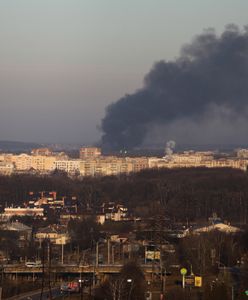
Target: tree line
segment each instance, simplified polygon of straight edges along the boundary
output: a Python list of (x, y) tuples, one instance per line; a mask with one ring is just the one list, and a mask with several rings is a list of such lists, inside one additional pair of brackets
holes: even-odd
[(69, 196), (73, 195), (78, 197), (80, 206), (82, 210), (87, 207), (93, 210), (104, 202), (112, 201), (126, 205), (129, 209), (131, 213), (141, 217), (146, 217), (158, 214), (161, 209), (161, 205), (165, 210), (167, 215), (174, 221), (179, 222), (205, 220), (215, 212), (220, 217), (231, 222), (246, 224), (248, 213), (248, 178), (247, 173), (239, 170), (229, 169), (217, 169), (194, 168), (190, 169), (175, 169), (147, 170), (137, 173), (133, 173), (128, 175), (112, 176), (89, 178), (70, 178), (62, 174), (50, 176), (18, 175), (14, 175), (9, 177), (0, 176), (0, 204), (2, 209), (7, 205), (21, 205), (28, 197), (29, 191), (57, 191), (58, 195), (65, 196)]

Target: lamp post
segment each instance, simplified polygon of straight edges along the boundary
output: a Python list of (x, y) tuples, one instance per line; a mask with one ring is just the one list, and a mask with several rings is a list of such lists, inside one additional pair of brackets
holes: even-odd
[(107, 257), (108, 265), (110, 265), (110, 256), (111, 258), (110, 253), (110, 240), (108, 236), (107, 243)]
[(128, 300), (129, 300), (131, 299), (131, 295), (133, 283), (133, 280), (130, 278), (128, 278), (127, 281), (128, 285), (129, 283), (130, 285), (128, 296)]
[(83, 300), (83, 281), (81, 275), (81, 271), (80, 273), (80, 277), (79, 281), (80, 285), (80, 299)]

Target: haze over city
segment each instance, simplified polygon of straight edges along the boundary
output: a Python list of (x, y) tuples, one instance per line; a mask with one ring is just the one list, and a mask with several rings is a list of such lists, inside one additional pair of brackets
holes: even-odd
[[(100, 141), (103, 133), (100, 128), (102, 124), (106, 143), (115, 148), (139, 146), (143, 144), (159, 143), (172, 138), (179, 143), (224, 143), (239, 144), (245, 141), (248, 126), (246, 118), (247, 78), (247, 33), (243, 29), (247, 22), (248, 3), (244, 1), (196, 1), (144, 1), (138, 0), (119, 2), (112, 0), (106, 1), (69, 1), (61, 0), (47, 1), (9, 1), (5, 0), (0, 2), (0, 36), (1, 40), (0, 63), (1, 67), (0, 88), (1, 92), (0, 127), (0, 140), (11, 140), (44, 143), (79, 143), (90, 144)], [(150, 75), (155, 74), (154, 63), (164, 60), (171, 64), (160, 63), (160, 67), (178, 66), (178, 58), (182, 55), (181, 49), (186, 44), (191, 45), (183, 55), (190, 55), (200, 63), (204, 62), (194, 51), (194, 47), (201, 44), (191, 40), (198, 36), (212, 35), (214, 44), (220, 49), (224, 38), (222, 34), (230, 31), (239, 38), (231, 40), (230, 45), (237, 44), (227, 53), (227, 57), (235, 57), (236, 53), (242, 54), (233, 75), (222, 83), (222, 87), (228, 86), (229, 79), (233, 83), (228, 91), (233, 95), (229, 100), (223, 90), (216, 91), (214, 86), (207, 80), (212, 92), (206, 102), (213, 104), (206, 109), (196, 105), (194, 101), (199, 98), (199, 93), (189, 93), (189, 99), (193, 101), (186, 106), (183, 98), (175, 104), (175, 94), (170, 87), (164, 86), (170, 97), (164, 102), (167, 106), (172, 100), (168, 117), (165, 113), (157, 119), (153, 117), (145, 118), (139, 124), (140, 110), (132, 109), (138, 89), (144, 92), (154, 90), (154, 82)], [(132, 96), (128, 98), (132, 102), (130, 107), (121, 107), (118, 119), (129, 124), (130, 128), (118, 128), (117, 123), (108, 114), (101, 124), (101, 120), (105, 117), (105, 107), (128, 94)], [(199, 86), (203, 81), (184, 82), (181, 71), (174, 76), (176, 91), (182, 83), (203, 91), (204, 95), (208, 87)], [(157, 96), (144, 106), (152, 114), (157, 115), (159, 109)], [(206, 69), (196, 66), (189, 66), (192, 75), (192, 69), (204, 79)], [(207, 49), (210, 58), (216, 59), (217, 56)], [(117, 136), (123, 137), (117, 144), (113, 143)], [(176, 108), (172, 106), (179, 105), (180, 117), (176, 112)], [(237, 24), (239, 30), (233, 26), (225, 27), (229, 24)], [(240, 70), (244, 79), (239, 83)], [(155, 110), (151, 111), (152, 104), (154, 100)], [(217, 73), (224, 74), (224, 67)], [(208, 29), (213, 27), (217, 35)], [(202, 50), (208, 46), (202, 42)], [(227, 67), (232, 69), (232, 61)], [(213, 99), (215, 95), (223, 99)], [(143, 106), (145, 97), (140, 100)], [(210, 69), (208, 76), (214, 71)], [(136, 121), (131, 123), (130, 118)], [(143, 82), (146, 75), (145, 86)], [(131, 111), (135, 113), (130, 117)], [(153, 73), (148, 72), (153, 68)]]

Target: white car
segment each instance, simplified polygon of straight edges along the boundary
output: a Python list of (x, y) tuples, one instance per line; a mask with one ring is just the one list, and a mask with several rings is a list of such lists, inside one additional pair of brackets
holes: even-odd
[(35, 268), (39, 267), (37, 268), (42, 267), (42, 263), (39, 261), (34, 262), (28, 261), (30, 262), (26, 262), (25, 265), (27, 267), (31, 267), (29, 268), (33, 267), (37, 267)]

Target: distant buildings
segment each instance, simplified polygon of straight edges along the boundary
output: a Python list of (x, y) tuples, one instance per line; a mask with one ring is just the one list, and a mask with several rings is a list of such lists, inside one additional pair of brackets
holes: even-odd
[(14, 216), (23, 216), (40, 217), (44, 217), (44, 208), (39, 208), (33, 207), (35, 208), (27, 207), (8, 207), (4, 209), (4, 214), (3, 212), (2, 217), (8, 219)]
[(10, 233), (16, 233), (16, 237), (17, 243), (19, 247), (23, 247), (25, 246), (31, 241), (32, 237), (32, 228), (20, 222), (9, 222), (5, 223), (2, 223), (0, 226), (0, 230), (3, 231)]
[(73, 214), (77, 213), (78, 207), (78, 201), (77, 197), (71, 196), (67, 196), (57, 197), (57, 193), (54, 191), (46, 192), (48, 191), (42, 191), (40, 192), (29, 192), (29, 196), (28, 199), (25, 204), (33, 208), (42, 208), (44, 209), (44, 213), (46, 214), (51, 210), (52, 210), (59, 213), (65, 212), (69, 214)]
[[(40, 173), (48, 173), (54, 170), (56, 166), (55, 163), (58, 160), (68, 160), (68, 156), (63, 153), (52, 153), (48, 148), (44, 148), (40, 149), (36, 149), (32, 150), (31, 155), (25, 153), (19, 154), (6, 154), (4, 153), (0, 155), (0, 164), (5, 165), (5, 170), (0, 168), (0, 174), (8, 173), (8, 176), (14, 172), (18, 173), (23, 172), (27, 173), (32, 171), (36, 171)], [(6, 171), (6, 165), (9, 169), (9, 172)], [(10, 168), (12, 170), (10, 173)]]
[(101, 207), (101, 214), (104, 215), (104, 219), (106, 220), (115, 221), (124, 221), (129, 220), (128, 215), (128, 208), (121, 204), (117, 204), (113, 202), (109, 202), (107, 203), (103, 203)]
[(41, 243), (41, 242), (45, 240), (49, 240), (51, 243), (59, 245), (64, 245), (69, 243), (70, 241), (70, 237), (67, 231), (67, 228), (63, 226), (55, 225), (51, 225), (49, 226), (44, 228), (40, 228), (35, 234), (35, 239)]
[(4, 208), (4, 212), (1, 215), (2, 220), (7, 220), (15, 216), (21, 217), (28, 216), (35, 218), (46, 218), (50, 213), (54, 214), (59, 217), (62, 214), (72, 215), (76, 215), (78, 211), (78, 201), (77, 197), (71, 196), (67, 196), (57, 197), (57, 193), (54, 191), (46, 192), (45, 190), (40, 192), (30, 192), (27, 198), (24, 202), (22, 207), (8, 207)]
[(233, 157), (229, 155), (223, 155), (216, 158), (214, 153), (209, 151), (202, 152), (188, 151), (168, 155), (164, 157), (129, 157), (107, 156), (102, 155), (100, 148), (94, 147), (82, 147), (79, 152), (80, 159), (72, 159), (63, 153), (54, 153), (47, 148), (32, 149), (31, 154), (8, 154), (4, 153), (0, 154), (0, 174), (5, 175), (10, 175), (14, 173), (29, 173), (48, 174), (57, 170), (64, 172), (71, 176), (79, 176), (83, 177), (88, 176), (113, 176), (123, 174), (127, 174), (147, 169), (168, 168), (190, 168), (195, 167), (218, 168), (231, 168), (247, 170), (248, 162), (248, 149), (241, 149), (237, 151), (237, 156)]
[(0, 174), (7, 176), (11, 175), (14, 171), (14, 164), (12, 163), (10, 163), (2, 161), (1, 163), (0, 161)]
[(238, 149), (237, 152), (237, 157), (239, 158), (243, 158), (248, 159), (248, 149)]
[(40, 156), (50, 156), (52, 155), (52, 151), (48, 148), (36, 148), (38, 149), (34, 149), (31, 151), (31, 155)]
[(65, 172), (72, 175), (75, 175), (80, 173), (80, 160), (76, 160), (76, 159), (74, 160), (58, 160), (54, 162), (54, 169), (57, 170)]
[(79, 172), (81, 176), (99, 176), (118, 175), (124, 173), (128, 174), (132, 172), (136, 172), (148, 168), (148, 158), (142, 157), (138, 157), (134, 158), (124, 157), (104, 156), (96, 159), (86, 160), (82, 160), (80, 163), (80, 167)]
[(216, 168), (229, 168), (240, 169), (246, 171), (248, 164), (248, 159), (243, 159), (236, 157), (230, 157), (214, 158), (214, 154), (211, 152), (202, 152), (186, 151), (179, 154), (173, 154), (168, 157), (158, 158), (157, 157), (149, 158), (149, 168), (193, 168), (197, 167)]
[(84, 160), (85, 159), (90, 159), (100, 157), (102, 155), (101, 150), (101, 148), (95, 147), (82, 147), (80, 150), (80, 156), (79, 154), (80, 159)]

